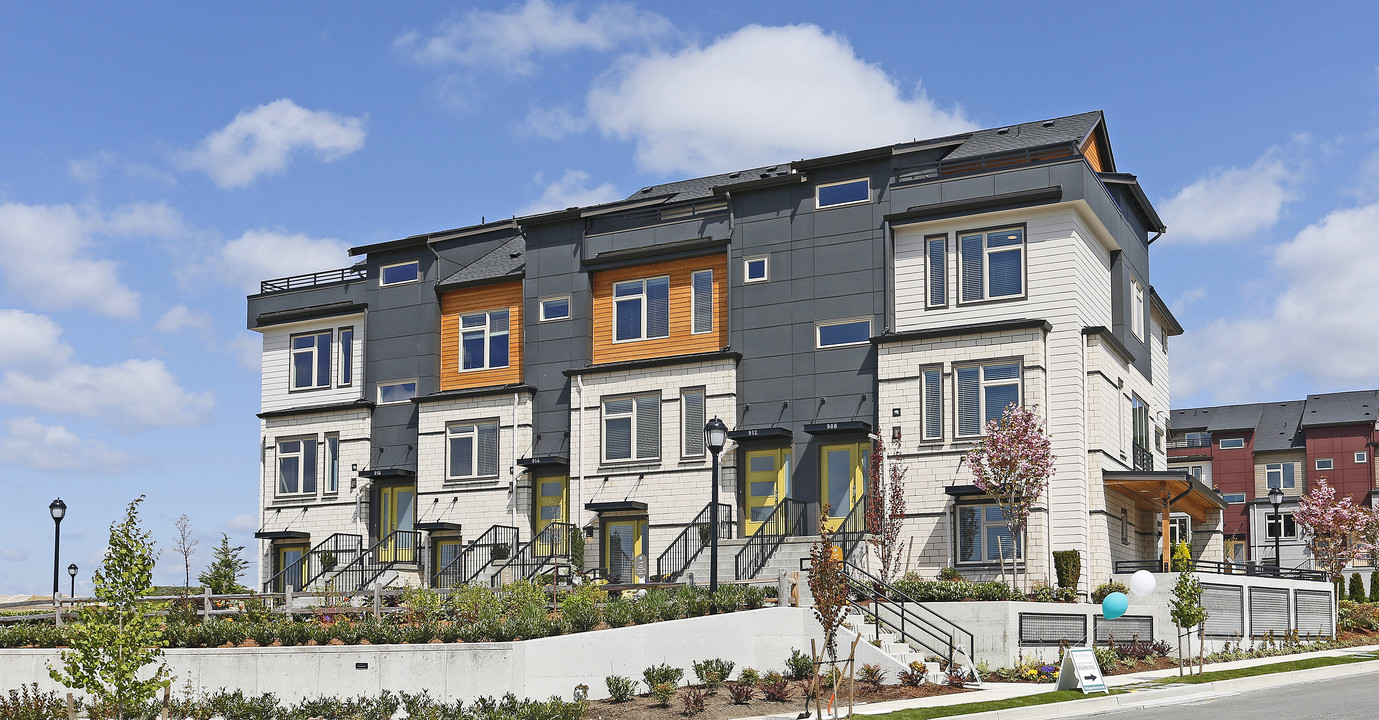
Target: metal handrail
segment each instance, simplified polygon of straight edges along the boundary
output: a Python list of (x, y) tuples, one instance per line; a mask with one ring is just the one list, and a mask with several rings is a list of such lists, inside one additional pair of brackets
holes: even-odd
[[(946, 658), (949, 667), (953, 667), (954, 653), (961, 652), (970, 662), (974, 662), (975, 640), (972, 633), (903, 592), (845, 559), (843, 563), (843, 574), (849, 585), (848, 604), (872, 619), (878, 631), (883, 625), (909, 643), (917, 645)], [(855, 594), (862, 594), (872, 601), (870, 606), (864, 606), (854, 599)], [(889, 610), (892, 617), (883, 617), (883, 610)]]
[(417, 531), (395, 530), (361, 553), (359, 557), (336, 573), (332, 580), (336, 585), (335, 590), (342, 592), (356, 592), (363, 589), (389, 569), (399, 564), (414, 564), (419, 560), (418, 555), (421, 533)]
[(735, 576), (737, 580), (751, 579), (762, 569), (783, 542), (785, 537), (803, 535), (807, 504), (801, 501), (790, 498), (784, 498), (777, 503), (770, 514), (735, 557)]
[(517, 527), (503, 525), (494, 525), (464, 547), (460, 553), (446, 565), (432, 575), (432, 588), (448, 588), (458, 585), (472, 583), (483, 571), (494, 563), (509, 559), (519, 543), (520, 534)]
[(358, 266), (351, 267), (261, 281), (260, 288), (260, 294), (280, 292), (346, 281), (356, 279), (366, 279), (366, 268)]
[(516, 580), (531, 579), (555, 559), (570, 556), (572, 544), (571, 535), (579, 530), (574, 524), (562, 522), (552, 522), (493, 573), (490, 584), (496, 588), (503, 572), (512, 567), (512, 577)]
[[(1323, 570), (1279, 567), (1275, 564), (1257, 563), (1235, 563), (1192, 559), (1188, 570), (1195, 572), (1204, 572), (1216, 574), (1242, 574), (1249, 576), (1321, 581), (1326, 582), (1330, 574)], [(1119, 573), (1132, 573), (1142, 569), (1157, 573), (1170, 572), (1160, 560), (1135, 560), (1114, 562), (1114, 572)]]
[[(713, 503), (708, 503), (656, 560), (656, 575), (662, 581), (673, 581), (682, 575), (702, 550), (710, 544), (712, 528), (711, 516)], [(732, 536), (733, 521), (731, 515), (731, 506), (719, 502), (719, 524), (717, 536), (721, 539)]]
[(848, 514), (833, 535), (836, 543), (842, 552), (842, 558), (850, 559), (852, 554), (861, 543), (867, 532), (866, 521), (866, 497), (862, 496), (854, 503)]
[[(295, 573), (298, 580), (296, 591), (309, 587), (318, 579), (334, 569), (348, 564), (358, 557), (362, 546), (362, 537), (354, 534), (334, 533), (313, 547), (297, 560), (283, 568), (263, 584), (263, 592), (283, 592), (284, 581)], [(308, 577), (303, 577), (314, 568), (316, 572)], [(326, 555), (331, 555), (332, 562), (326, 563)]]

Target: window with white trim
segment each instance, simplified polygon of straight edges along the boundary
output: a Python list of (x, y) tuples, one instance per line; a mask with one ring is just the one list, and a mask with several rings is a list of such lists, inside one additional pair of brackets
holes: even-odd
[(926, 269), (925, 273), (926, 287), (926, 307), (933, 308), (947, 307), (946, 270), (946, 264), (947, 234), (926, 237)]
[(1219, 449), (1240, 449), (1244, 448), (1244, 438), (1223, 438), (1219, 440)]
[(1025, 232), (1023, 226), (996, 230), (961, 234), (958, 241), (961, 273), (960, 302), (968, 303), (999, 299), (1023, 297), (1024, 293), (1024, 244)]
[(339, 486), (339, 467), (340, 463), (339, 448), (339, 437), (337, 433), (328, 433), (325, 437), (324, 489), (325, 493), (337, 493)]
[(1019, 538), (1013, 537), (1000, 507), (995, 504), (961, 505), (957, 507), (957, 546), (959, 563), (988, 563), (1021, 558), (1023, 548)]
[(683, 457), (703, 457), (706, 452), (704, 432), (706, 421), (706, 392), (704, 388), (682, 389), (681, 396), (682, 452)]
[(669, 337), (669, 276), (656, 277), (613, 283), (613, 342), (634, 341)]
[(1170, 543), (1173, 545), (1183, 542), (1191, 543), (1191, 529), (1190, 518), (1185, 515), (1172, 514), (1169, 519)]
[(1144, 323), (1145, 313), (1145, 299), (1143, 286), (1136, 280), (1131, 279), (1131, 288), (1132, 301), (1131, 306), (1131, 328), (1136, 338), (1144, 339), (1145, 335)]
[(1203, 474), (1203, 466), (1199, 465), (1189, 466), (1189, 472), (1196, 480), (1201, 481)]
[(1246, 501), (1246, 493), (1227, 493), (1222, 496), (1224, 501), (1230, 504), (1244, 504)]
[(1334, 469), (1334, 463), (1332, 458), (1319, 458), (1315, 460), (1315, 470), (1330, 470)]
[(570, 318), (570, 296), (560, 296), (562, 297), (547, 298), (540, 301), (540, 321), (545, 322), (561, 320), (565, 320)]
[(834, 207), (844, 205), (867, 202), (870, 198), (869, 177), (845, 181), (816, 185), (816, 208)]
[(498, 424), (496, 420), (476, 423), (460, 423), (447, 425), (447, 479), (470, 479), (484, 477), (493, 477), (499, 475), (498, 460)]
[(416, 396), (417, 384), (415, 380), (407, 380), (382, 383), (378, 384), (378, 404), (391, 404), (407, 402)]
[(277, 452), (278, 474), (277, 493), (281, 495), (300, 494), (316, 494), (316, 439), (314, 435), (299, 438), (281, 439), (277, 441)]
[(962, 437), (974, 437), (984, 434), (986, 425), (992, 420), (1001, 417), (1010, 404), (1020, 405), (1021, 401), (1019, 364), (1015, 362), (1003, 362), (954, 368), (957, 390), (957, 436)]
[[(1297, 529), (1293, 513), (1266, 513), (1266, 538), (1271, 540), (1276, 538), (1292, 540), (1297, 538)], [(1280, 537), (1280, 514), (1281, 516), (1281, 528), (1282, 533)]]
[(503, 308), (486, 311), (465, 314), (460, 317), (460, 361), (459, 372), (509, 367), (509, 309)]
[(922, 440), (929, 441), (941, 440), (943, 436), (943, 415), (942, 372), (940, 367), (929, 367), (921, 369), (921, 388), (923, 401), (922, 412)]
[(327, 330), (309, 334), (295, 335), (290, 338), (291, 347), (290, 380), (292, 390), (306, 390), (330, 387), (332, 331)]
[(352, 385), (353, 352), (354, 348), (353, 337), (353, 327), (344, 327), (339, 329), (338, 345), (340, 354), (339, 364), (340, 368), (337, 380), (337, 385), (342, 387)]
[(659, 458), (660, 448), (661, 401), (659, 394), (646, 395), (605, 400), (603, 404), (603, 456), (605, 461), (649, 460)]
[(769, 281), (769, 257), (764, 255), (763, 256), (749, 257), (744, 259), (744, 283)]
[(419, 280), (419, 261), (411, 261), (384, 266), (380, 267), (380, 286), (390, 286), (411, 283)]
[(1268, 488), (1273, 488), (1290, 489), (1295, 487), (1295, 471), (1293, 463), (1272, 463), (1266, 465), (1266, 483)]
[(710, 333), (713, 329), (713, 271), (708, 269), (691, 272), (691, 280), (692, 334)]
[(1367, 452), (1363, 451), (1359, 452), (1354, 452), (1354, 462), (1358, 464), (1363, 464), (1368, 462)]
[(816, 347), (820, 349), (840, 346), (864, 344), (870, 341), (871, 329), (871, 320), (868, 318), (817, 323), (816, 328)]

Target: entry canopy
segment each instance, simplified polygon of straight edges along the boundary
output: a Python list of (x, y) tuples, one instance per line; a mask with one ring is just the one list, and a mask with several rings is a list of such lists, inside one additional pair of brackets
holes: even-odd
[(1208, 522), (1210, 514), (1229, 507), (1224, 499), (1213, 490), (1187, 472), (1181, 471), (1103, 471), (1103, 480), (1107, 489), (1115, 491), (1132, 500), (1138, 509), (1159, 513), (1163, 508), (1163, 500), (1166, 495), (1170, 502), (1170, 511), (1183, 512), (1200, 522)]

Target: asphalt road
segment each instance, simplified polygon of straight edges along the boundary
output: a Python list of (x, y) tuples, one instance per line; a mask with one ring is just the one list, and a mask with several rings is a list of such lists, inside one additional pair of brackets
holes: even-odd
[(1284, 720), (1301, 717), (1310, 720), (1334, 720), (1379, 717), (1375, 704), (1379, 699), (1379, 673), (1369, 673), (1352, 677), (1293, 684), (1274, 689), (1253, 690), (1239, 693), (1205, 693), (1201, 696), (1180, 698), (1175, 704), (1128, 708), (1099, 714), (1094, 717), (1123, 717), (1138, 720)]

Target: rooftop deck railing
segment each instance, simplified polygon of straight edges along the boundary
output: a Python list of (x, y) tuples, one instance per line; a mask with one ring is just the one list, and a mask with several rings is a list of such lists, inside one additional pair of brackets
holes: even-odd
[(261, 281), (260, 286), (260, 294), (266, 294), (287, 291), (354, 280), (361, 280), (366, 278), (366, 268), (358, 266), (351, 267)]

